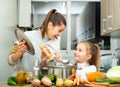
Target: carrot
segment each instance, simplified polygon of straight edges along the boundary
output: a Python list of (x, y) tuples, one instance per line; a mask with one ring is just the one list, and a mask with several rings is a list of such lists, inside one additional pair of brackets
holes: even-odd
[(77, 86), (81, 85), (80, 84), (80, 74), (78, 74), (76, 78), (77, 80)]
[(100, 82), (92, 82), (93, 85), (100, 85), (105, 86), (109, 86), (110, 84), (106, 82), (98, 83)]
[(73, 86), (76, 86), (77, 84), (77, 79), (74, 79), (74, 83)]

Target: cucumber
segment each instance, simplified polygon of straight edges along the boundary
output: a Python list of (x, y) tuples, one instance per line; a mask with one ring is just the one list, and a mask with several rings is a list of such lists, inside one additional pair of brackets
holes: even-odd
[(113, 84), (117, 83), (117, 82), (113, 80), (107, 79), (96, 78), (95, 81), (96, 82), (107, 82), (111, 84)]
[(16, 82), (10, 79), (7, 80), (8, 85), (16, 86), (17, 85)]
[(105, 82), (105, 79), (97, 78), (96, 77), (95, 82)]
[(108, 79), (106, 79), (106, 83), (107, 82), (111, 84), (113, 84), (118, 83), (116, 81)]
[(16, 77), (14, 76), (10, 76), (12, 77), (9, 77), (7, 81), (8, 85), (16, 86), (17, 85), (16, 81)]
[(16, 82), (16, 76), (12, 76), (7, 79), (10, 79)]

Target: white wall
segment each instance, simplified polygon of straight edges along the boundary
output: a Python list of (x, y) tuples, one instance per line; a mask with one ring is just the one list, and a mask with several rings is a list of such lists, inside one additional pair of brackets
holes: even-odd
[(11, 69), (12, 71), (11, 67), (7, 64), (7, 58), (10, 50), (13, 44), (13, 41), (15, 37), (14, 36), (14, 32), (13, 34), (14, 29), (13, 28), (16, 24), (16, 5), (17, 1), (16, 3), (17, 0), (0, 0), (0, 81), (6, 81), (6, 80), (11, 73), (12, 72)]

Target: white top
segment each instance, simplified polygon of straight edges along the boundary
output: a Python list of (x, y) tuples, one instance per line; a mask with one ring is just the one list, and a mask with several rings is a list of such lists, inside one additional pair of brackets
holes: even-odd
[[(33, 61), (35, 60), (39, 60), (37, 61), (41, 62), (41, 54), (40, 45), (43, 44), (47, 44), (51, 45), (54, 49), (60, 52), (60, 37), (56, 38), (58, 39), (52, 40), (47, 39), (49, 38), (43, 38), (42, 40), (42, 36), (40, 30), (35, 30), (31, 31), (26, 31), (25, 34), (29, 39), (33, 45), (35, 51), (35, 55), (32, 55), (26, 52), (24, 54), (22, 59), (17, 62), (13, 62), (12, 59), (12, 55), (10, 55), (8, 59), (9, 63), (15, 67), (16, 67), (17, 71), (19, 68), (19, 66), (24, 66), (25, 72), (29, 72), (27, 71), (33, 72)], [(54, 52), (50, 47), (50, 51), (52, 52), (53, 55)]]
[(90, 65), (87, 63), (77, 63), (77, 64), (76, 77), (79, 73), (80, 75), (80, 79), (88, 80), (87, 79), (87, 78), (86, 74), (90, 72), (94, 72), (97, 71), (96, 66), (94, 65)]

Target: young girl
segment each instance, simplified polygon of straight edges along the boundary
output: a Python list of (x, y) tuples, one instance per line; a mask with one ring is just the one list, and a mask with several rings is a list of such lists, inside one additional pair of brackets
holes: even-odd
[(80, 79), (88, 80), (87, 79), (86, 74), (90, 72), (94, 72), (99, 70), (99, 58), (100, 60), (99, 56), (100, 58), (99, 54), (100, 56), (100, 50), (98, 45), (96, 44), (94, 44), (90, 42), (86, 41), (84, 41), (80, 42), (78, 45), (77, 43), (76, 51), (74, 53), (75, 59), (77, 63), (76, 77), (78, 75), (80, 75)]

